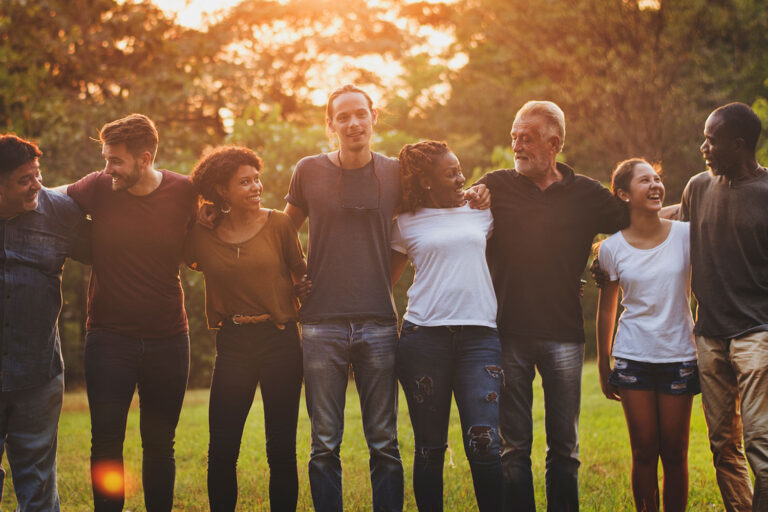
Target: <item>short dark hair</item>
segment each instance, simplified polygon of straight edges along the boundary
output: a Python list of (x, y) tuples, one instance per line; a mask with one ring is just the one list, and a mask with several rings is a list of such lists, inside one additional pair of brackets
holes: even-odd
[(0, 177), (4, 178), (13, 171), (21, 166), (33, 161), (38, 158), (44, 153), (33, 143), (23, 139), (13, 134), (7, 134), (0, 137)]
[(757, 143), (761, 133), (762, 127), (761, 120), (751, 107), (743, 103), (733, 102), (720, 107), (714, 110), (711, 115), (717, 115), (723, 122), (722, 126), (726, 134), (734, 138), (742, 138), (745, 142), (747, 148), (750, 152), (755, 153), (757, 147)]
[(248, 148), (236, 146), (221, 146), (213, 150), (199, 160), (191, 174), (192, 183), (196, 186), (199, 193), (205, 200), (210, 202), (220, 209), (223, 205), (224, 201), (216, 189), (217, 185), (226, 187), (231, 178), (240, 166), (249, 165), (261, 172), (263, 166), (262, 161), (255, 152)]
[(138, 157), (142, 152), (146, 151), (150, 152), (153, 162), (155, 157), (159, 141), (158, 133), (153, 121), (146, 116), (141, 114), (134, 113), (127, 116), (105, 124), (100, 130), (99, 139), (103, 144), (112, 145), (125, 144), (126, 148), (134, 157)]
[(400, 212), (413, 212), (422, 207), (428, 194), (421, 185), (420, 179), (430, 174), (438, 163), (439, 158), (451, 151), (445, 142), (429, 140), (411, 144), (406, 144), (399, 153), (401, 191)]

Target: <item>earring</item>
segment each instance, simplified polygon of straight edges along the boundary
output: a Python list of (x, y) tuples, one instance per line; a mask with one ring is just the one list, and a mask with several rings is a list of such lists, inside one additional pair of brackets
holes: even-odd
[(231, 206), (224, 202), (220, 209), (220, 212), (223, 214), (229, 214), (231, 211)]
[(630, 199), (628, 198), (627, 197), (624, 201), (628, 203), (630, 202)]
[(428, 186), (427, 185), (426, 190), (431, 190), (431, 188), (432, 187)]

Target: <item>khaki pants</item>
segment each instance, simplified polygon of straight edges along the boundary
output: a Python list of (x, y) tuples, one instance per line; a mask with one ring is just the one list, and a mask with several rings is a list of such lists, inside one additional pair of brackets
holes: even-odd
[[(768, 511), (768, 332), (763, 331), (732, 339), (696, 337), (704, 409), (717, 480), (726, 510), (730, 512)], [(746, 450), (746, 457), (755, 475), (754, 502), (751, 483), (742, 448), (742, 436)]]

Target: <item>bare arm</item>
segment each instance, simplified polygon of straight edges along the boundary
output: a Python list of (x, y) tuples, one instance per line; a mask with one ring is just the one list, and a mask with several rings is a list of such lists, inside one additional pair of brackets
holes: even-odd
[(398, 251), (392, 250), (391, 253), (391, 281), (393, 286), (399, 280), (408, 262), (408, 256)]
[(620, 400), (618, 390), (607, 382), (611, 369), (611, 351), (616, 314), (618, 303), (619, 286), (618, 281), (608, 281), (603, 283), (599, 291), (596, 322), (597, 340), (597, 354), (601, 385), (604, 395), (609, 399)]
[(287, 203), (283, 212), (288, 215), (291, 219), (297, 231), (301, 228), (307, 216), (302, 209), (297, 207), (290, 203)]
[(678, 202), (678, 204), (667, 206), (662, 208), (659, 213), (659, 217), (664, 219), (673, 220), (678, 220), (681, 205)]

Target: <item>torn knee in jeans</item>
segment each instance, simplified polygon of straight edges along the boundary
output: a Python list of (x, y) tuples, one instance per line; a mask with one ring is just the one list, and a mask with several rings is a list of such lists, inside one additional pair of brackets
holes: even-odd
[(474, 452), (483, 452), (488, 449), (492, 441), (493, 427), (486, 425), (473, 425), (468, 429), (469, 441), (469, 445)]
[(488, 365), (484, 367), (486, 371), (493, 379), (502, 379), (502, 387), (504, 387), (504, 374), (503, 370), (500, 366), (496, 365)]
[(426, 446), (415, 446), (415, 455), (423, 461), (432, 462), (432, 461), (442, 463), (447, 446), (447, 445), (438, 447)]
[(490, 391), (486, 396), (484, 400), (489, 403), (497, 402), (498, 400), (498, 393), (494, 391)]
[(419, 378), (415, 379), (416, 389), (414, 392), (414, 398), (418, 404), (424, 402), (424, 395), (431, 395), (433, 390), (433, 381), (431, 377), (426, 375)]

